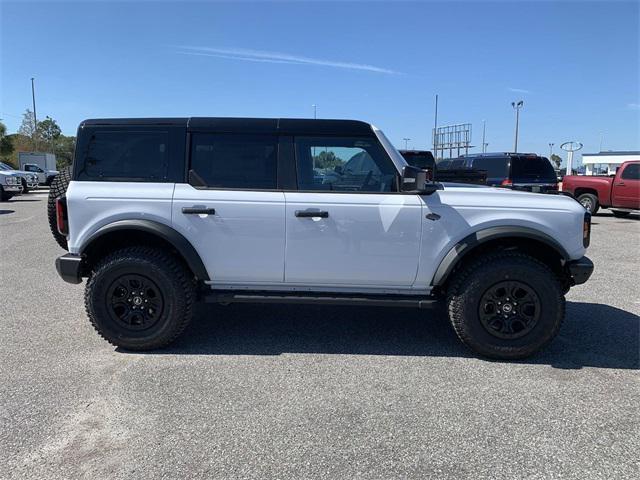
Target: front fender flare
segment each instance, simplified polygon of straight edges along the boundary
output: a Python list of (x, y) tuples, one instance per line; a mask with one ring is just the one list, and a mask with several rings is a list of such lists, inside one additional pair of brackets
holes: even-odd
[(488, 228), (472, 233), (453, 246), (441, 261), (436, 271), (432, 280), (432, 286), (442, 286), (446, 281), (455, 267), (465, 255), (478, 246), (486, 242), (502, 238), (524, 238), (538, 241), (545, 244), (555, 250), (563, 260), (567, 261), (571, 258), (563, 246), (550, 236), (542, 232), (529, 227), (513, 226), (498, 226)]
[(208, 273), (200, 256), (190, 242), (180, 233), (171, 227), (162, 223), (150, 220), (138, 219), (116, 221), (103, 226), (87, 239), (83, 245), (79, 248), (79, 254), (83, 254), (92, 243), (105, 235), (122, 230), (135, 230), (145, 232), (159, 237), (169, 243), (178, 251), (194, 274), (198, 279), (206, 281), (210, 280)]

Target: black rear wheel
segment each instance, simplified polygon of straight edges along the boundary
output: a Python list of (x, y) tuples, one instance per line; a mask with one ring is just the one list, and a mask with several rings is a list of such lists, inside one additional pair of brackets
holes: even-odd
[(85, 295), (85, 305), (91, 323), (101, 336), (113, 345), (131, 350), (149, 350), (163, 347), (175, 340), (189, 324), (192, 316), (192, 306), (195, 299), (195, 287), (193, 277), (184, 265), (176, 258), (160, 249), (145, 247), (131, 247), (115, 251), (99, 262), (91, 274), (86, 286)]
[(50, 229), (53, 236), (56, 241), (63, 249), (68, 250), (67, 240), (66, 237), (59, 232), (57, 227), (56, 212), (56, 199), (65, 195), (66, 192), (71, 179), (72, 172), (71, 167), (66, 167), (61, 169), (58, 175), (56, 175), (50, 187), (47, 206), (47, 213)]
[(458, 336), (467, 346), (480, 355), (502, 359), (515, 359), (527, 357), (541, 349), (557, 335), (564, 317), (565, 302), (561, 285), (556, 275), (548, 266), (529, 256), (513, 252), (496, 252), (479, 258), (460, 270), (454, 278), (449, 290), (448, 303), (450, 320)]

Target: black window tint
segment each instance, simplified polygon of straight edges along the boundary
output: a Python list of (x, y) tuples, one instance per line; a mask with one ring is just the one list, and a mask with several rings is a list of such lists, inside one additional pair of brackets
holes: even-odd
[(379, 144), (376, 139), (365, 137), (296, 137), (295, 142), (298, 188), (302, 190), (376, 192), (386, 192), (395, 191), (397, 172), (391, 160)]
[(191, 169), (207, 186), (215, 188), (240, 189), (277, 189), (277, 136), (257, 135), (213, 134), (194, 133), (192, 137), (191, 158)]
[(473, 159), (472, 164), (472, 168), (476, 170), (482, 170), (487, 172), (487, 178), (498, 178), (503, 179), (508, 178), (509, 174), (508, 170), (509, 159), (506, 157), (478, 157)]
[(555, 183), (557, 180), (557, 176), (549, 160), (545, 157), (529, 156), (519, 156), (511, 158), (511, 178), (514, 183), (531, 183), (542, 182)]
[(640, 180), (640, 163), (636, 163), (634, 164), (630, 164), (626, 166), (622, 173), (621, 178), (631, 180)]
[(83, 167), (77, 179), (114, 179), (138, 181), (162, 181), (167, 177), (168, 155), (168, 133), (163, 131), (99, 131), (92, 134), (87, 144)]

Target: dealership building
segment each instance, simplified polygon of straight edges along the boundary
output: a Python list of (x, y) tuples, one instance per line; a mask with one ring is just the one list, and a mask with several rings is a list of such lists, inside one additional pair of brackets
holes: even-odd
[(640, 151), (605, 151), (607, 152), (591, 153), (586, 153), (582, 154), (582, 163), (585, 167), (585, 175), (614, 175), (617, 169), (623, 162), (633, 160), (640, 160)]

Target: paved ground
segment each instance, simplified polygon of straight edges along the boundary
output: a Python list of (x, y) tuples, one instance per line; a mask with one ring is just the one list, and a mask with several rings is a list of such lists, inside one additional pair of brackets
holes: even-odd
[(38, 193), (0, 204), (0, 338), (0, 478), (327, 478), (638, 478), (640, 467), (639, 286), (640, 221), (636, 218), (616, 219), (606, 213), (595, 218), (590, 253), (598, 268), (589, 284), (573, 289), (568, 296), (568, 317), (558, 339), (545, 352), (526, 362), (491, 362), (474, 358), (459, 344), (442, 315), (429, 318), (417, 310), (257, 306), (200, 307), (194, 325), (174, 348), (152, 354), (128, 354), (114, 349), (96, 335), (83, 314), (82, 287), (65, 284), (55, 273), (52, 260), (62, 252), (49, 234), (45, 218), (46, 198)]

